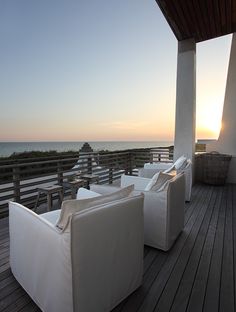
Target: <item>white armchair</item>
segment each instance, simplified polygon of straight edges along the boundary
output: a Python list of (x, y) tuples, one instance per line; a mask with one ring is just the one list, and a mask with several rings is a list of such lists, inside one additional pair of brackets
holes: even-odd
[(173, 244), (176, 239), (183, 229), (184, 223), (185, 192), (185, 176), (181, 173), (175, 176), (170, 180), (166, 182), (166, 186), (160, 191), (145, 191), (146, 186), (150, 183), (150, 179), (141, 177), (134, 176), (122, 175), (121, 180), (121, 187), (127, 186), (133, 184), (135, 189), (144, 192), (144, 244), (167, 251)]
[(170, 172), (171, 170), (175, 170), (177, 174), (181, 172), (185, 174), (185, 201), (189, 202), (191, 198), (192, 184), (192, 163), (190, 159), (186, 160), (182, 166), (176, 167), (175, 163), (166, 163), (162, 162), (156, 163), (146, 163), (144, 164), (144, 168), (139, 169), (139, 173), (137, 174), (141, 177), (150, 178), (156, 173), (160, 171), (163, 172)]
[[(9, 206), (10, 240), (10, 263), (13, 274), (18, 281), (40, 308), (45, 312), (90, 312), (109, 311), (141, 285), (143, 268), (143, 195), (138, 194), (100, 204), (104, 196), (100, 196), (96, 205), (96, 199), (92, 199), (92, 206), (88, 204), (88, 200), (77, 200), (63, 201), (62, 210), (53, 211), (39, 215), (19, 204), (11, 202)], [(62, 221), (66, 222), (63, 229), (58, 228)], [(60, 216), (63, 210), (67, 221)], [(77, 208), (77, 213), (69, 213)], [(84, 210), (79, 207), (91, 207)]]

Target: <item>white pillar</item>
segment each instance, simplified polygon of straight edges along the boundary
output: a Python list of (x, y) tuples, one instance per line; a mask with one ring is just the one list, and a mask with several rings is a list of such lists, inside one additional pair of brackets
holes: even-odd
[(196, 44), (192, 38), (188, 40), (180, 41), (178, 45), (177, 78), (176, 103), (175, 130), (174, 153), (174, 160), (176, 160), (179, 156), (184, 155), (192, 160), (194, 155), (195, 149), (195, 136), (196, 114)]
[(207, 151), (217, 151), (221, 153), (233, 155), (231, 162), (228, 177), (228, 182), (236, 183), (236, 121), (236, 33), (234, 33), (232, 39), (231, 51), (230, 56), (226, 86), (224, 103), (222, 119), (222, 128), (219, 137), (217, 141), (213, 143), (209, 143), (207, 146)]

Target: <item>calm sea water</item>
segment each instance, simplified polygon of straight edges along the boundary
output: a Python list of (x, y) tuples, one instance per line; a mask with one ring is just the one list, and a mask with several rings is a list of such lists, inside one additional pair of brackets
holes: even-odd
[[(59, 152), (72, 151), (78, 151), (82, 146), (85, 142), (0, 142), (0, 156), (9, 156), (13, 153), (18, 153), (26, 151), (48, 151), (55, 150)], [(94, 151), (105, 150), (113, 151), (118, 150), (122, 150), (134, 148), (145, 148), (163, 146), (168, 146), (173, 145), (173, 142), (162, 141), (158, 141), (130, 142), (124, 141), (126, 142), (109, 142), (107, 141), (101, 142), (88, 142)]]

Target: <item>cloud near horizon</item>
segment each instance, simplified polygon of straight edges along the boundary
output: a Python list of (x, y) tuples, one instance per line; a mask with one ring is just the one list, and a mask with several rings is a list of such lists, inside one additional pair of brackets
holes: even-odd
[(125, 130), (140, 130), (140, 128), (141, 128), (148, 125), (148, 122), (144, 121), (127, 120), (125, 121), (119, 120), (121, 121), (117, 121), (105, 122), (99, 123), (99, 126), (104, 127), (109, 127), (110, 129)]

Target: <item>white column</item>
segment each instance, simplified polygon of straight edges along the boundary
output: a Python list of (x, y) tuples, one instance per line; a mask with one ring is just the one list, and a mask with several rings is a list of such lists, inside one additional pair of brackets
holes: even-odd
[(195, 135), (196, 113), (196, 44), (193, 39), (188, 39), (190, 40), (185, 40), (178, 43), (177, 79), (176, 100), (175, 132), (174, 151), (174, 160), (176, 160), (179, 156), (184, 155), (192, 160), (194, 155), (195, 149)]
[(222, 128), (219, 137), (217, 141), (213, 143), (209, 143), (207, 146), (207, 151), (217, 151), (221, 153), (233, 155), (228, 175), (228, 182), (236, 183), (236, 33), (234, 33), (232, 39), (231, 51), (230, 56), (226, 86), (224, 103), (222, 119)]

